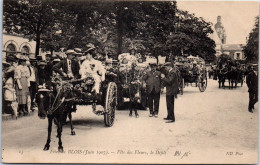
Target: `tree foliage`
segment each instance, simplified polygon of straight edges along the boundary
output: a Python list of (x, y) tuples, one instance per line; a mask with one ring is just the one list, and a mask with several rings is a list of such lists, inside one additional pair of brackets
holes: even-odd
[(106, 2), (94, 1), (76, 0), (72, 1), (66, 0), (57, 0), (53, 1), (49, 0), (6, 0), (4, 3), (4, 27), (7, 32), (28, 35), (37, 42), (38, 46), (36, 49), (40, 47), (45, 50), (59, 50), (62, 46), (67, 49), (78, 47), (84, 49), (85, 45), (90, 42), (96, 45), (99, 53), (104, 55), (108, 53), (114, 54), (115, 56), (121, 53), (129, 52), (130, 49), (135, 48), (140, 54), (150, 54), (156, 57), (160, 55), (166, 56), (188, 54), (197, 55), (207, 60), (214, 59), (215, 49), (215, 42), (207, 36), (213, 32), (211, 28), (212, 24), (208, 23), (202, 17), (198, 18), (188, 12), (177, 9), (176, 2), (166, 1), (104, 1)]
[(23, 35), (28, 37), (36, 41), (36, 54), (40, 53), (39, 52), (40, 44), (42, 34), (47, 33), (52, 29), (59, 20), (59, 15), (58, 17), (59, 11), (55, 10), (58, 6), (50, 0), (43, 0), (45, 1), (37, 0), (7, 0), (3, 2), (4, 7), (3, 14), (4, 14), (3, 21), (3, 28), (9, 33), (23, 34)]
[(248, 62), (258, 63), (258, 58), (259, 50), (258, 46), (259, 42), (259, 17), (256, 17), (254, 28), (252, 30), (249, 35), (249, 37), (247, 41), (247, 43), (243, 50), (247, 61)]

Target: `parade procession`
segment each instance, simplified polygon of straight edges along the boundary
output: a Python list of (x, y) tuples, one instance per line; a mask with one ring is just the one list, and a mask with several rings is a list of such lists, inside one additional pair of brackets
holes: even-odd
[[(237, 36), (230, 32), (228, 19), (222, 12), (222, 8), (210, 16), (201, 14), (196, 3), (205, 4), (199, 1), (192, 4), (176, 1), (157, 2), (129, 1), (100, 2), (83, 0), (68, 1), (58, 0), (53, 1), (29, 0), (22, 1), (5, 0), (3, 11), (2, 76), (2, 161), (12, 163), (29, 163), (34, 160), (39, 163), (158, 163), (160, 158), (156, 154), (164, 154), (165, 163), (184, 163), (182, 159), (186, 157), (186, 163), (217, 163), (225, 161), (231, 163), (239, 162), (250, 163), (255, 162), (257, 153), (258, 87), (258, 35), (259, 18), (250, 14), (244, 16), (251, 20), (249, 33), (240, 41)], [(250, 158), (240, 157), (236, 159), (221, 158), (231, 151), (235, 151), (235, 147), (238, 154), (250, 155)], [(153, 158), (133, 156), (134, 160), (124, 156), (127, 149), (127, 154), (143, 154)], [(69, 154), (64, 157), (58, 154), (56, 159), (47, 159), (54, 153)], [(21, 159), (13, 160), (10, 153), (23, 155)], [(72, 153), (85, 154), (85, 159), (73, 157)], [(35, 159), (31, 151), (41, 155), (42, 159)], [(205, 148), (207, 159), (203, 160), (201, 154)], [(212, 2), (208, 7), (217, 9), (218, 5)], [(99, 154), (101, 150), (108, 156), (107, 160)], [(212, 158), (213, 153), (218, 153), (218, 158)], [(186, 152), (180, 159), (181, 151)], [(91, 158), (90, 151), (96, 153)], [(189, 154), (192, 161), (187, 161)], [(154, 148), (156, 155), (152, 156)], [(245, 4), (250, 8), (252, 4)], [(227, 24), (226, 28), (222, 23)]]

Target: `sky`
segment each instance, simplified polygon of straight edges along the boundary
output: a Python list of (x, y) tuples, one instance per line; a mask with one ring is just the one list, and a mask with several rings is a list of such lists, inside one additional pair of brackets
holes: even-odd
[(217, 16), (222, 16), (222, 23), (226, 31), (227, 37), (227, 44), (246, 44), (246, 39), (254, 26), (255, 21), (255, 17), (259, 15), (259, 6), (258, 2), (254, 1), (231, 1), (227, 2), (223, 1), (177, 1), (177, 7), (180, 9), (190, 11), (188, 12), (193, 13), (198, 17), (203, 17), (207, 21), (213, 23), (213, 27), (217, 20)]

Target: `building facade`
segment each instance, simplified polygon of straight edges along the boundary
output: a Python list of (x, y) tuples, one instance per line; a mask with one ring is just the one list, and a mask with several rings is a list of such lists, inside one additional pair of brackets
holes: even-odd
[(245, 60), (245, 56), (243, 50), (243, 46), (246, 46), (242, 44), (228, 44), (226, 43), (227, 39), (227, 37), (224, 26), (221, 21), (221, 17), (219, 15), (217, 18), (217, 22), (214, 27), (213, 30), (213, 34), (211, 34), (210, 38), (214, 40), (216, 45), (215, 49), (216, 53), (216, 57), (220, 56), (221, 54), (225, 54), (230, 56), (232, 59), (237, 60), (241, 60), (241, 61)]
[(8, 34), (4, 32), (2, 36), (3, 36), (2, 41), (2, 58), (5, 59), (5, 57), (11, 54), (22, 53), (20, 54), (26, 55), (30, 57), (35, 57), (35, 53), (36, 43), (35, 41), (31, 41), (27, 38), (23, 37), (19, 35)]
[(224, 44), (226, 45), (222, 45), (223, 53), (229, 55), (232, 59), (237, 60), (245, 60), (245, 56), (243, 52), (243, 46), (246, 46), (242, 44)]

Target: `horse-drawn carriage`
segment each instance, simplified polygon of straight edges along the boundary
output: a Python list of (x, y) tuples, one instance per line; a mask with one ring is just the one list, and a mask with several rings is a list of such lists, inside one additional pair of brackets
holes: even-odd
[[(66, 121), (68, 116), (70, 120), (71, 130), (71, 134), (75, 135), (74, 127), (73, 126), (71, 113), (76, 111), (76, 105), (92, 105), (92, 109), (95, 114), (104, 116), (104, 120), (105, 126), (111, 127), (113, 125), (115, 117), (115, 112), (117, 104), (117, 86), (115, 82), (108, 81), (106, 80), (101, 83), (100, 87), (100, 91), (98, 94), (93, 88), (95, 83), (95, 79), (89, 74), (83, 79), (78, 79), (66, 80), (62, 79), (59, 75), (54, 74), (51, 83), (51, 87), (45, 88), (43, 85), (38, 91), (37, 97), (38, 109), (38, 117), (43, 118), (48, 117), (48, 138), (44, 150), (48, 150), (50, 146), (50, 138), (52, 126), (52, 120), (58, 126), (57, 130), (59, 141), (59, 145), (58, 150), (63, 153), (63, 146), (62, 148), (61, 138), (62, 126)], [(97, 105), (103, 106), (103, 109), (97, 109)]]
[[(207, 86), (207, 73), (204, 60), (200, 59), (192, 61), (185, 58), (184, 58), (181, 60), (176, 62), (176, 65), (178, 69), (180, 74), (179, 83), (179, 88), (180, 94), (183, 94), (183, 89), (186, 88), (184, 87), (189, 85), (193, 86), (194, 85), (199, 88), (200, 92), (204, 92), (206, 90)], [(196, 67), (195, 65), (196, 63)]]
[(229, 89), (232, 88), (237, 87), (238, 83), (240, 83), (242, 88), (244, 80), (244, 74), (245, 72), (241, 66), (240, 63), (236, 62), (226, 55), (221, 55), (218, 60), (216, 69), (214, 71), (214, 75), (216, 81), (217, 79), (219, 83), (219, 87), (225, 88), (225, 81), (228, 80), (229, 84)]

